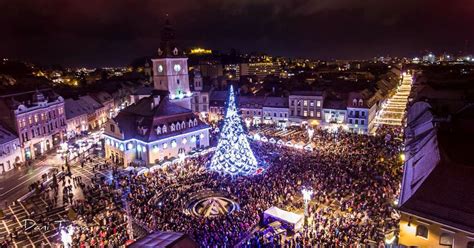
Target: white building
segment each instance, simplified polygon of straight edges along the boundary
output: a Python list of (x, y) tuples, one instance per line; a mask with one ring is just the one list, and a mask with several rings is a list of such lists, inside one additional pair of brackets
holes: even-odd
[(15, 166), (17, 164), (22, 162), (22, 157), (19, 138), (14, 133), (9, 131), (4, 127), (0, 125), (0, 175), (7, 171), (12, 170)]
[(282, 127), (286, 127), (288, 123), (289, 111), (289, 105), (288, 98), (284, 97), (266, 97), (263, 107), (263, 124), (271, 124)]
[(348, 128), (346, 124), (347, 118), (346, 100), (327, 99), (324, 101), (323, 110), (322, 127), (326, 129), (335, 130), (342, 128), (343, 130), (347, 130)]
[(315, 126), (321, 123), (322, 116), (322, 112), (324, 97), (324, 92), (316, 91), (297, 91), (291, 93), (289, 97), (289, 121), (294, 125), (300, 125), (302, 124), (307, 125), (307, 124)]
[(373, 127), (375, 123), (375, 118), (377, 106), (376, 103), (369, 98), (362, 92), (351, 92), (348, 97), (347, 108), (347, 125), (350, 132), (361, 134), (367, 134)]

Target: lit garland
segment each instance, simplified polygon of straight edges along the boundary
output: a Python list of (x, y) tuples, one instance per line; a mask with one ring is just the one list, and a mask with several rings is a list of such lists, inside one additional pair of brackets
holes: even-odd
[(236, 175), (240, 174), (245, 175), (256, 173), (258, 163), (251, 149), (241, 123), (241, 119), (238, 113), (235, 100), (233, 88), (231, 85), (229, 95), (229, 99), (223, 126), (221, 130), (219, 139), (216, 151), (211, 160), (210, 169), (232, 175)]

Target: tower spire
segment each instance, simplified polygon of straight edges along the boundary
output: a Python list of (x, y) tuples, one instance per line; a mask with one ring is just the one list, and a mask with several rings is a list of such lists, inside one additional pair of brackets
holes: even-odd
[(181, 51), (179, 50), (178, 49), (175, 43), (175, 32), (168, 17), (167, 13), (164, 25), (162, 30), (161, 31), (161, 39), (160, 46), (158, 50), (158, 53), (159, 57), (177, 57), (182, 55)]

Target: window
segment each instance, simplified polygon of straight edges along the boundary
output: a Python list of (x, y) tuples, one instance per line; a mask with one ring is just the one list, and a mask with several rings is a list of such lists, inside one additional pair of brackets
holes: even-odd
[(365, 115), (365, 111), (361, 111), (361, 116), (364, 117)]
[(320, 116), (321, 118), (321, 113), (319, 111), (316, 112), (317, 114), (318, 119)]
[(318, 100), (317, 103), (317, 107), (321, 107), (321, 101)]
[(115, 132), (115, 126), (112, 124), (110, 124), (110, 128), (111, 132)]
[[(277, 117), (277, 115), (278, 114), (274, 113), (274, 117)], [(281, 117), (281, 116), (280, 115), (280, 117)]]
[(442, 233), (440, 236), (439, 244), (445, 246), (451, 246), (452, 248), (453, 244), (453, 235), (448, 233)]
[(177, 83), (179, 86), (180, 82), (179, 79), (177, 79)]
[(291, 106), (294, 106), (295, 105), (295, 101), (293, 100), (291, 100)]
[(308, 104), (307, 100), (304, 100), (303, 104), (304, 106), (308, 106)]
[(305, 109), (303, 113), (303, 114), (305, 117), (308, 116), (308, 113)]
[(180, 130), (181, 128), (181, 127), (180, 123), (177, 123), (176, 126), (176, 130)]
[(361, 125), (365, 125), (365, 121), (363, 120), (361, 120)]
[(359, 106), (363, 106), (363, 100), (361, 99), (359, 99)]
[(313, 117), (314, 115), (314, 111), (310, 111), (310, 116)]
[(357, 99), (353, 99), (353, 103), (352, 104), (353, 106), (357, 106)]
[(167, 132), (167, 128), (166, 125), (163, 125), (162, 130), (163, 133), (166, 133)]
[(158, 126), (156, 129), (156, 133), (159, 134), (161, 134), (161, 128)]
[(202, 98), (203, 103), (206, 103), (207, 102), (207, 98), (208, 97), (204, 96)]
[(314, 101), (310, 101), (310, 106), (313, 107), (314, 107)]
[(198, 124), (198, 122), (196, 118), (194, 120), (194, 126), (197, 126)]
[(294, 110), (291, 110), (291, 116), (294, 116)]
[(416, 228), (416, 236), (421, 237), (427, 239), (428, 239), (428, 228), (424, 225), (418, 225)]
[(352, 119), (349, 119), (349, 124), (352, 124)]
[(359, 124), (358, 119), (355, 119), (355, 124)]
[(188, 125), (189, 127), (193, 127), (193, 123), (192, 120), (189, 120), (189, 124)]

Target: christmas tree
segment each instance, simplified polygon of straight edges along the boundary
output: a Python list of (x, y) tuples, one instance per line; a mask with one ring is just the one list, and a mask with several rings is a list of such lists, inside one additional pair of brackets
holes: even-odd
[(233, 88), (231, 85), (229, 92), (229, 97), (223, 126), (221, 129), (220, 136), (216, 150), (211, 160), (210, 167), (213, 170), (224, 173), (234, 175), (246, 175), (256, 173), (258, 163), (251, 149), (244, 131), (236, 105)]

